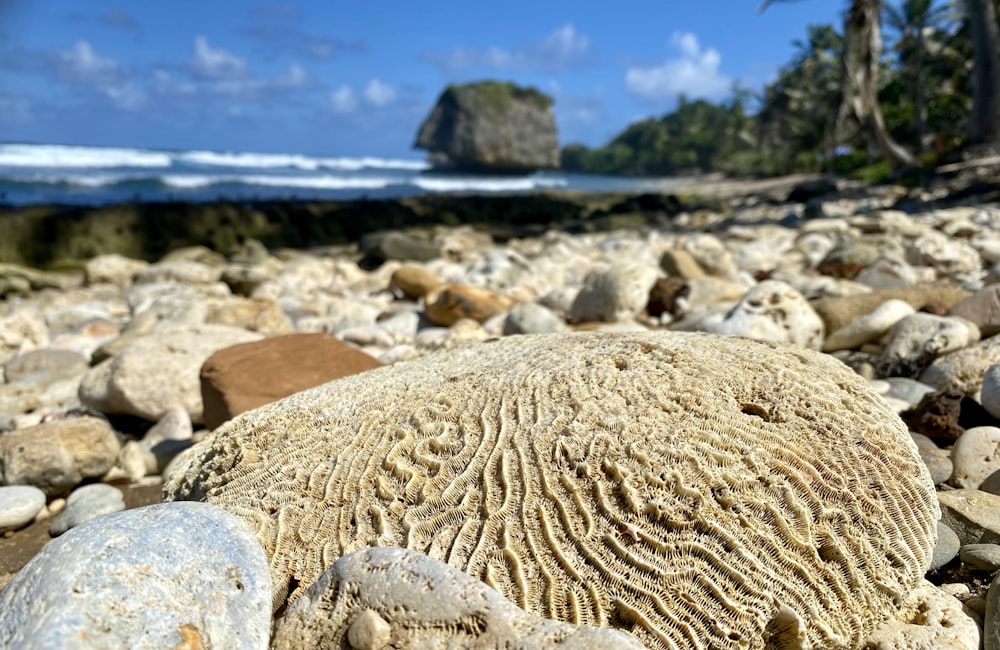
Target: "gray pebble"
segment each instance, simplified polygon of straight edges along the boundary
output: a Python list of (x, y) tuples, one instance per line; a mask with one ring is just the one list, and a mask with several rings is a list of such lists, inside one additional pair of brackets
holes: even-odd
[(503, 331), (504, 335), (561, 332), (567, 330), (567, 325), (560, 317), (544, 306), (534, 303), (520, 303), (512, 308), (508, 313), (504, 324)]
[(984, 617), (983, 634), (983, 650), (1000, 650), (1000, 574), (993, 579), (988, 591), (986, 599), (986, 612)]
[(195, 501), (160, 504), (116, 513), (85, 523), (46, 545), (13, 579), (0, 595), (0, 648), (30, 647), (34, 649), (139, 648), (166, 648), (263, 649), (268, 647), (271, 606), (271, 580), (266, 555), (241, 519), (216, 506)]
[(988, 571), (992, 571), (1000, 569), (1000, 545), (992, 544), (968, 544), (961, 547), (959, 554), (961, 561), (973, 568)]
[(984, 408), (993, 416), (1000, 418), (1000, 364), (989, 367), (983, 375), (983, 381), (981, 391), (981, 402)]
[(110, 485), (102, 483), (97, 483), (80, 487), (73, 491), (66, 500), (66, 507), (53, 521), (49, 530), (51, 535), (58, 536), (70, 529), (94, 518), (103, 515), (121, 511), (125, 509), (124, 496), (120, 490)]
[(931, 571), (938, 569), (952, 561), (960, 552), (961, 544), (957, 534), (948, 526), (941, 522), (937, 522), (937, 541), (933, 551), (931, 563), (929, 569)]
[(35, 486), (0, 486), (0, 533), (12, 530), (16, 530), (32, 522), (38, 513), (46, 506), (46, 494)]

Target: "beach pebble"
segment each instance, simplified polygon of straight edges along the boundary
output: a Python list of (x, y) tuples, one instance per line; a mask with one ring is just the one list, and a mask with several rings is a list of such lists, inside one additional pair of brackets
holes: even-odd
[(883, 255), (861, 270), (856, 277), (856, 281), (877, 290), (911, 286), (917, 283), (920, 279), (919, 275), (911, 265), (896, 255)]
[(503, 325), (503, 335), (563, 332), (568, 328), (565, 321), (549, 309), (536, 303), (522, 303), (515, 306), (508, 312)]
[(137, 284), (144, 284), (168, 282), (175, 282), (187, 285), (208, 284), (216, 282), (220, 279), (223, 268), (191, 260), (178, 260), (176, 261), (162, 261), (139, 269), (133, 275), (133, 282)]
[(0, 484), (13, 485), (34, 485), (50, 496), (59, 496), (67, 493), (86, 478), (96, 478), (105, 474), (114, 464), (120, 450), (120, 444), (113, 429), (106, 420), (93, 417), (80, 417), (42, 423), (32, 427), (22, 429), (0, 436)]
[(390, 281), (390, 289), (397, 291), (405, 297), (414, 300), (422, 298), (430, 291), (442, 283), (434, 273), (421, 266), (411, 265), (402, 265), (393, 272)]
[(16, 354), (47, 346), (49, 342), (49, 332), (42, 315), (32, 310), (18, 310), (12, 314), (0, 317), (0, 363), (4, 363)]
[(961, 349), (971, 342), (969, 328), (961, 320), (925, 313), (915, 313), (901, 319), (892, 328), (882, 352), (876, 364), (877, 370), (881, 376), (895, 376), (916, 377), (927, 368), (934, 359), (941, 355)]
[(982, 267), (981, 258), (974, 248), (962, 240), (950, 238), (942, 232), (934, 231), (927, 231), (912, 242), (906, 255), (914, 264), (930, 266), (935, 269), (943, 276), (958, 276), (962, 274), (978, 272)]
[(912, 406), (916, 406), (925, 395), (935, 392), (935, 388), (920, 382), (911, 378), (903, 377), (886, 377), (882, 379), (889, 385), (888, 390), (883, 394), (887, 397), (891, 397), (908, 402)]
[(590, 271), (584, 279), (583, 285), (573, 302), (569, 316), (570, 322), (615, 322), (633, 319), (645, 310), (649, 299), (649, 294), (657, 279), (658, 271), (652, 267), (636, 265), (617, 265), (608, 269)]
[(194, 325), (163, 328), (134, 342), (118, 354), (92, 368), (84, 378), (80, 387), (80, 399), (86, 405), (102, 412), (133, 415), (155, 422), (170, 408), (180, 406), (186, 409), (193, 422), (202, 423), (204, 415), (199, 376), (202, 365), (215, 351), (240, 343), (261, 340), (260, 334), (238, 328), (220, 325)]
[(992, 426), (983, 426), (967, 429), (956, 441), (951, 452), (951, 458), (955, 469), (948, 483), (958, 488), (978, 489), (985, 479), (1000, 468), (1000, 428)]
[(917, 311), (926, 310), (941, 314), (960, 300), (968, 296), (969, 292), (955, 286), (932, 284), (922, 284), (916, 286), (821, 298), (812, 302), (812, 306), (824, 321), (828, 331), (836, 331), (871, 311), (888, 300), (897, 299), (905, 301)]
[(1000, 574), (993, 578), (987, 593), (986, 604), (986, 609), (984, 617), (983, 636), (983, 650), (1000, 650)]
[(705, 276), (706, 274), (704, 270), (691, 253), (686, 250), (678, 248), (672, 248), (663, 252), (660, 261), (660, 268), (671, 277), (686, 279)]
[(900, 242), (894, 238), (883, 236), (850, 239), (835, 246), (817, 266), (817, 270), (823, 274), (837, 277), (853, 279), (858, 276), (859, 272), (881, 258), (887, 257), (901, 259), (904, 255), (904, 250)]
[(271, 605), (271, 580), (266, 557), (258, 542), (240, 519), (220, 508), (205, 503), (189, 502), (159, 504), (104, 516), (78, 526), (45, 546), (14, 578), (0, 596), (0, 647), (67, 648), (202, 648), (263, 649), (268, 647)]
[(713, 235), (704, 233), (697, 233), (681, 237), (678, 241), (679, 247), (691, 256), (698, 265), (702, 269), (708, 274), (719, 277), (725, 277), (737, 273), (737, 268), (730, 252), (719, 238)]
[(65, 509), (56, 516), (50, 526), (49, 531), (52, 536), (58, 536), (75, 527), (98, 516), (121, 511), (125, 509), (124, 496), (121, 490), (110, 485), (102, 483), (96, 483), (77, 488), (67, 497)]
[(981, 289), (970, 296), (952, 306), (948, 313), (952, 315), (962, 317), (976, 324), (985, 338), (1000, 332), (1000, 284), (992, 284)]
[(749, 290), (736, 307), (723, 318), (710, 318), (704, 324), (705, 330), (717, 334), (746, 337), (761, 340), (793, 343), (807, 348), (820, 349), (823, 343), (824, 326), (822, 321), (799, 292), (782, 282), (767, 279)]
[(97, 256), (87, 261), (84, 268), (85, 274), (85, 280), (88, 285), (107, 283), (123, 287), (129, 286), (132, 282), (134, 274), (148, 266), (148, 262), (130, 258), (117, 254), (112, 253)]
[(975, 569), (986, 571), (994, 571), (1000, 568), (1000, 545), (994, 544), (968, 544), (962, 546), (959, 553), (961, 561)]
[(622, 631), (564, 623), (533, 615), (516, 606), (486, 584), (445, 563), (413, 550), (389, 547), (364, 549), (340, 558), (275, 620), (271, 650), (297, 650), (303, 648), (348, 648), (376, 650), (390, 646), (434, 650), (464, 647), (487, 648), (549, 648), (572, 647), (614, 650), (641, 649), (638, 641)]
[(933, 552), (931, 561), (928, 571), (933, 571), (942, 567), (950, 562), (960, 554), (961, 543), (956, 533), (949, 527), (945, 524), (939, 521), (937, 524), (937, 541)]
[(979, 394), (984, 376), (989, 367), (1000, 363), (1000, 337), (994, 336), (937, 358), (918, 378), (921, 382), (940, 388), (956, 388), (972, 398)]
[(829, 335), (823, 345), (823, 350), (828, 352), (845, 349), (853, 349), (871, 341), (878, 339), (903, 319), (915, 313), (914, 309), (906, 302), (899, 300), (889, 300), (880, 305), (870, 312)]
[(385, 231), (364, 235), (361, 239), (359, 247), (363, 256), (379, 262), (384, 262), (389, 260), (412, 261), (422, 262), (432, 260), (440, 256), (441, 251), (440, 245), (423, 238), (397, 231)]
[(491, 290), (462, 283), (449, 283), (434, 288), (425, 295), (425, 312), (428, 319), (436, 325), (447, 327), (462, 319), (471, 319), (481, 323), (509, 309), (514, 305), (512, 300)]
[(994, 364), (987, 369), (983, 376), (981, 391), (980, 401), (983, 407), (993, 416), (1000, 418), (1000, 364)]
[(32, 522), (38, 514), (46, 505), (46, 494), (34, 486), (14, 485), (16, 486), (0, 486), (0, 533), (12, 530), (16, 530)]
[(941, 521), (951, 528), (958, 536), (962, 545), (982, 543), (1000, 543), (1000, 496), (972, 489), (957, 489), (937, 492), (941, 511)]
[(928, 470), (935, 485), (945, 483), (952, 475), (954, 470), (949, 451), (942, 449), (927, 436), (919, 433), (911, 432), (911, 437), (916, 444), (921, 458)]

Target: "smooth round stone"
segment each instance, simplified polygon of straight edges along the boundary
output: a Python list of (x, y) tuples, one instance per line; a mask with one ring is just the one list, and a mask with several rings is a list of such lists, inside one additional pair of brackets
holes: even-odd
[(546, 307), (535, 303), (522, 303), (513, 307), (508, 313), (504, 322), (503, 331), (504, 335), (561, 332), (567, 329), (566, 323), (557, 315)]
[(1000, 575), (997, 575), (993, 580), (989, 588), (986, 599), (986, 612), (984, 617), (983, 636), (983, 650), (1000, 650)]
[(984, 479), (978, 489), (984, 492), (996, 495), (1000, 495), (1000, 470), (997, 470)]
[(978, 489), (984, 480), (994, 472), (1000, 469), (1000, 428), (991, 426), (981, 426), (966, 430), (954, 444), (951, 455), (954, 468), (949, 483), (956, 487), (968, 489)]
[(117, 513), (87, 522), (49, 543), (18, 573), (0, 595), (0, 648), (30, 647), (39, 649), (84, 648), (170, 648), (261, 649), (268, 648), (271, 607), (271, 580), (267, 560), (262, 548), (241, 520), (217, 506), (198, 502), (164, 503)]
[(983, 406), (992, 416), (1000, 418), (1000, 363), (989, 367), (983, 375), (983, 380), (980, 399)]
[(930, 438), (923, 434), (911, 432), (911, 437), (916, 444), (921, 458), (928, 470), (935, 485), (943, 484), (953, 475), (953, 465), (948, 451), (940, 448)]
[(959, 556), (962, 562), (976, 569), (988, 571), (994, 571), (1000, 568), (1000, 545), (992, 544), (968, 544), (961, 547), (959, 552)]
[(46, 506), (46, 496), (44, 492), (33, 486), (19, 486), (0, 486), (0, 533), (12, 530), (16, 530), (32, 522), (38, 513)]
[(124, 510), (125, 506), (123, 493), (117, 488), (103, 483), (95, 483), (78, 488), (71, 493), (67, 499), (65, 508), (53, 521), (49, 528), (50, 535), (57, 536), (62, 534), (70, 529), (99, 516)]
[(958, 555), (962, 547), (958, 535), (948, 526), (941, 522), (937, 522), (937, 540), (934, 548), (930, 565), (928, 570), (932, 571), (940, 568), (952, 561)]
[(889, 384), (889, 389), (883, 395), (887, 397), (891, 397), (905, 401), (914, 406), (918, 404), (924, 396), (935, 391), (935, 388), (927, 385), (911, 378), (903, 377), (888, 377), (881, 380)]

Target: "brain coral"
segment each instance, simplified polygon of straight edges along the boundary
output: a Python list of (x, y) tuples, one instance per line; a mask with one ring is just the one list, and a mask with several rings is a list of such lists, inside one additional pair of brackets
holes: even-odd
[(830, 357), (797, 347), (691, 333), (552, 334), (511, 337), (345, 378), (246, 413), (191, 450), (164, 486), (165, 499), (208, 500), (242, 517), (256, 532), (271, 560), (276, 608), (295, 598), (341, 556), (367, 546), (400, 546), (420, 550), (480, 578), (524, 609), (552, 619), (626, 629), (648, 647), (687, 648), (856, 647), (877, 624), (892, 615), (928, 566), (939, 512), (933, 485), (902, 422), (860, 377)]

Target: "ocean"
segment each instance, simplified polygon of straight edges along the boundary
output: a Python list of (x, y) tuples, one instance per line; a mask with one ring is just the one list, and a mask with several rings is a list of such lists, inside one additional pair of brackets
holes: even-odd
[(334, 200), (396, 198), (429, 193), (512, 193), (562, 189), (601, 192), (667, 192), (676, 190), (691, 182), (683, 179), (639, 179), (545, 171), (520, 176), (441, 173), (419, 159), (391, 159), (375, 157), (317, 157), (294, 154), (272, 154), (199, 150), (181, 151), (131, 148), (9, 143), (0, 145), (0, 204), (19, 206), (44, 203), (96, 205), (126, 202), (249, 200)]

